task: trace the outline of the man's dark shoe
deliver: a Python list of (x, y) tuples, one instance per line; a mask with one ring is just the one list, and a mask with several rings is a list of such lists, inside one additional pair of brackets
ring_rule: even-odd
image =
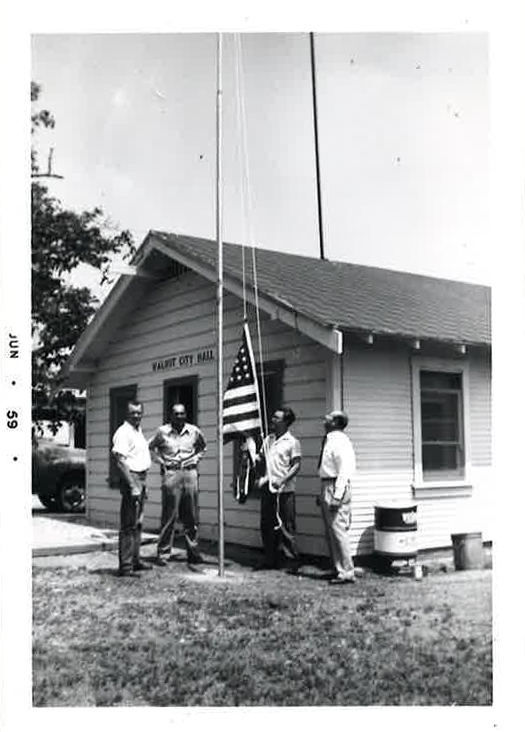
[(158, 566), (167, 566), (168, 563), (167, 560), (160, 556), (157, 556), (155, 562), (157, 565)]
[(356, 580), (354, 575), (343, 576), (339, 575), (329, 580), (330, 585), (354, 584)]
[(254, 567), (253, 570), (254, 571), (274, 570), (278, 568), (278, 566), (276, 563), (272, 563), (265, 561), (263, 561)]
[(144, 562), (139, 562), (133, 566), (133, 571), (143, 571), (152, 570), (152, 566), (150, 564), (142, 563)]
[(137, 578), (141, 576), (137, 571), (124, 569), (123, 571), (122, 569), (118, 571), (118, 576), (121, 577)]
[(202, 564), (206, 562), (202, 556), (203, 555), (193, 555), (190, 557), (188, 557), (188, 564)]

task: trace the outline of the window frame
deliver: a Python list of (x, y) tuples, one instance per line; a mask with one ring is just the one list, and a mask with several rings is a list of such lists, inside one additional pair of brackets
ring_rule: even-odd
[[(412, 357), (411, 362), (413, 450), (413, 464), (414, 476), (413, 487), (416, 497), (423, 497), (434, 494), (444, 495), (443, 491), (449, 488), (454, 496), (462, 492), (470, 494), (472, 487), (471, 470), (470, 394), (469, 363), (452, 359), (438, 359), (422, 357)], [(421, 380), (420, 375), (422, 371), (431, 371), (461, 375), (462, 385), (460, 399), (460, 429), (463, 434), (464, 472), (463, 476), (449, 476), (426, 478), (423, 473), (422, 414), (421, 405)]]

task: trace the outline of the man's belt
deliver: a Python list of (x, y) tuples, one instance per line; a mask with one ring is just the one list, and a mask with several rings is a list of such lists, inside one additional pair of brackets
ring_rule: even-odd
[(189, 471), (196, 470), (196, 466), (194, 465), (192, 466), (175, 465), (171, 466), (164, 466), (164, 470), (167, 471), (178, 471), (176, 470), (183, 471)]

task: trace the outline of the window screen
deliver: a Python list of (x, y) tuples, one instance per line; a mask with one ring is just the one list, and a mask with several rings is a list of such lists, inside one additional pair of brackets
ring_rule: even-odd
[(459, 477), (464, 475), (465, 461), (462, 397), (462, 374), (428, 371), (420, 371), (422, 456), (423, 477), (427, 479), (435, 477)]

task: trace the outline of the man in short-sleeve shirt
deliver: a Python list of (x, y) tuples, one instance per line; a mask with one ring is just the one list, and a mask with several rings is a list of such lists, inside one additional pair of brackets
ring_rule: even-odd
[(301, 464), (301, 443), (290, 433), (289, 428), (295, 420), (295, 413), (287, 407), (275, 411), (271, 420), (272, 432), (265, 440), (259, 456), (265, 459), (265, 474), (259, 484), (261, 488), (261, 531), (264, 553), (263, 568), (274, 568), (278, 566), (279, 554), (281, 550), (291, 564), (290, 568), (295, 572), (300, 564), (300, 559), (296, 539), (295, 496), (296, 476)]
[(128, 403), (126, 419), (113, 435), (112, 452), (119, 470), (121, 498), (119, 542), (119, 575), (124, 576), (133, 576), (138, 571), (152, 568), (148, 565), (143, 564), (140, 559), (140, 551), (143, 509), (146, 498), (146, 478), (151, 462), (147, 441), (140, 426), (143, 414), (142, 404)]
[(180, 518), (183, 523), (188, 562), (193, 563), (203, 562), (198, 545), (199, 508), (198, 503), (198, 479), (197, 466), (206, 448), (204, 436), (198, 427), (186, 421), (186, 410), (184, 404), (175, 404), (172, 408), (170, 422), (159, 427), (156, 433), (149, 443), (152, 458), (160, 464), (162, 477), (161, 486), (162, 503), (161, 514), (161, 527), (157, 549), (157, 562), (161, 565), (167, 564), (160, 554), (166, 553), (171, 554), (176, 522)]

